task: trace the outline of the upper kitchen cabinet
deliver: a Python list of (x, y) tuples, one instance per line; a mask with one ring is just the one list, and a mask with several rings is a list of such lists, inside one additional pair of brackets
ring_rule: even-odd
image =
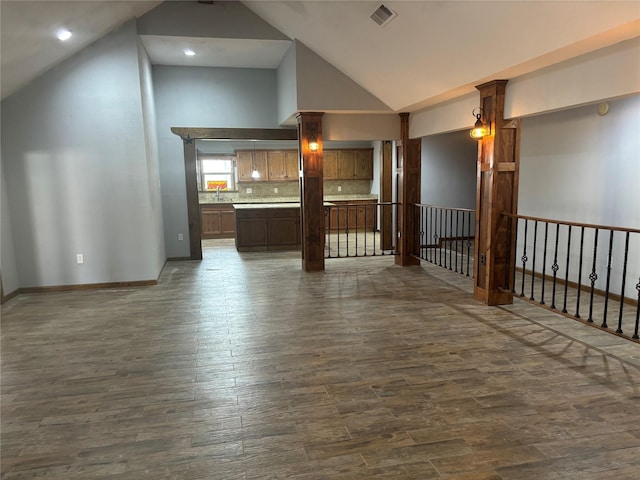
[(334, 180), (338, 179), (338, 150), (323, 150), (323, 178), (329, 180)]
[[(238, 182), (263, 181), (268, 180), (267, 155), (267, 151), (241, 150), (236, 151), (237, 158)], [(259, 178), (253, 178), (252, 175), (254, 168), (258, 172)]]
[(298, 157), (297, 150), (272, 150), (267, 151), (268, 179), (270, 181), (294, 181), (298, 179)]
[(373, 149), (365, 149), (363, 150), (356, 150), (355, 153), (354, 178), (357, 179), (373, 179)]
[(345, 180), (361, 180), (373, 178), (373, 149), (342, 149), (338, 151), (338, 179)]

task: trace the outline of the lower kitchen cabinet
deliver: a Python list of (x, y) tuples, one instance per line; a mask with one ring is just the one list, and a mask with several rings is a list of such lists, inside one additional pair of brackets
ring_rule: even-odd
[(374, 201), (331, 201), (335, 205), (330, 209), (330, 213), (326, 220), (326, 229), (333, 231), (343, 231), (347, 229), (352, 230), (356, 229), (361, 230), (373, 231), (377, 226), (377, 208)]
[(300, 216), (299, 207), (284, 208), (280, 207), (272, 208), (267, 207), (263, 208), (236, 208), (236, 247), (238, 251), (271, 250), (299, 249), (301, 244), (300, 237)]
[(202, 239), (229, 238), (234, 238), (236, 229), (235, 212), (232, 204), (200, 204), (201, 216)]

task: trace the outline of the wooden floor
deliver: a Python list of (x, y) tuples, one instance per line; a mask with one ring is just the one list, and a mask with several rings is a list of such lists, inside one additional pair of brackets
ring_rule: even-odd
[(2, 479), (305, 479), (596, 480), (640, 479), (640, 346), (521, 301), (509, 307), (486, 307), (472, 299), (470, 278), (424, 263), (423, 267), (396, 267), (391, 256), (327, 260), (325, 272), (302, 273), (299, 252), (237, 253), (231, 241), (207, 242), (204, 261), (167, 263), (158, 286), (18, 296), (2, 306)]

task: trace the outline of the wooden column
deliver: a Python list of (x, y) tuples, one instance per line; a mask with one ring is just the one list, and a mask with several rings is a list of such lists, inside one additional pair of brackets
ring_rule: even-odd
[(420, 265), (420, 261), (418, 257), (411, 255), (418, 252), (417, 238), (418, 226), (413, 204), (419, 203), (420, 199), (421, 165), (421, 139), (409, 139), (409, 113), (400, 113), (401, 123), (401, 140), (397, 144), (397, 197), (400, 204), (398, 208), (398, 249), (399, 253), (395, 258), (395, 263), (402, 266)]
[(489, 135), (478, 141), (476, 205), (476, 224), (474, 297), (488, 305), (510, 304), (514, 300), (508, 287), (515, 258), (515, 229), (511, 229), (509, 220), (501, 216), (502, 213), (517, 213), (519, 162), (520, 124), (519, 120), (505, 121), (503, 117), (506, 80), (496, 80), (476, 87), (480, 92), (480, 105), (483, 111), (483, 121), (491, 127)]
[[(393, 166), (392, 157), (393, 149), (391, 141), (383, 141), (381, 152), (382, 156), (381, 160), (380, 179), (380, 195), (379, 202), (384, 203), (393, 203)], [(392, 250), (393, 246), (393, 236), (394, 232), (393, 225), (393, 210), (390, 205), (380, 207), (380, 241), (382, 250)]]
[[(299, 168), (302, 173), (300, 177), (301, 219), (302, 266), (304, 271), (324, 271), (325, 217), (323, 203), (323, 157), (322, 134), (322, 119), (323, 113), (310, 112), (297, 114), (299, 149)], [(310, 142), (317, 142), (318, 149), (313, 151), (309, 148)]]
[(194, 139), (188, 136), (182, 137), (184, 150), (185, 174), (189, 230), (190, 260), (202, 260), (201, 227), (201, 222), (198, 191), (197, 184), (197, 170), (196, 166), (197, 160), (197, 156), (196, 147)]

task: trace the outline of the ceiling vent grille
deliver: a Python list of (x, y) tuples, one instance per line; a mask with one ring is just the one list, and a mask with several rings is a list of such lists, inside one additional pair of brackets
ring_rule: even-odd
[(371, 16), (370, 18), (380, 26), (384, 26), (397, 16), (397, 13), (393, 11), (383, 4), (381, 4)]

